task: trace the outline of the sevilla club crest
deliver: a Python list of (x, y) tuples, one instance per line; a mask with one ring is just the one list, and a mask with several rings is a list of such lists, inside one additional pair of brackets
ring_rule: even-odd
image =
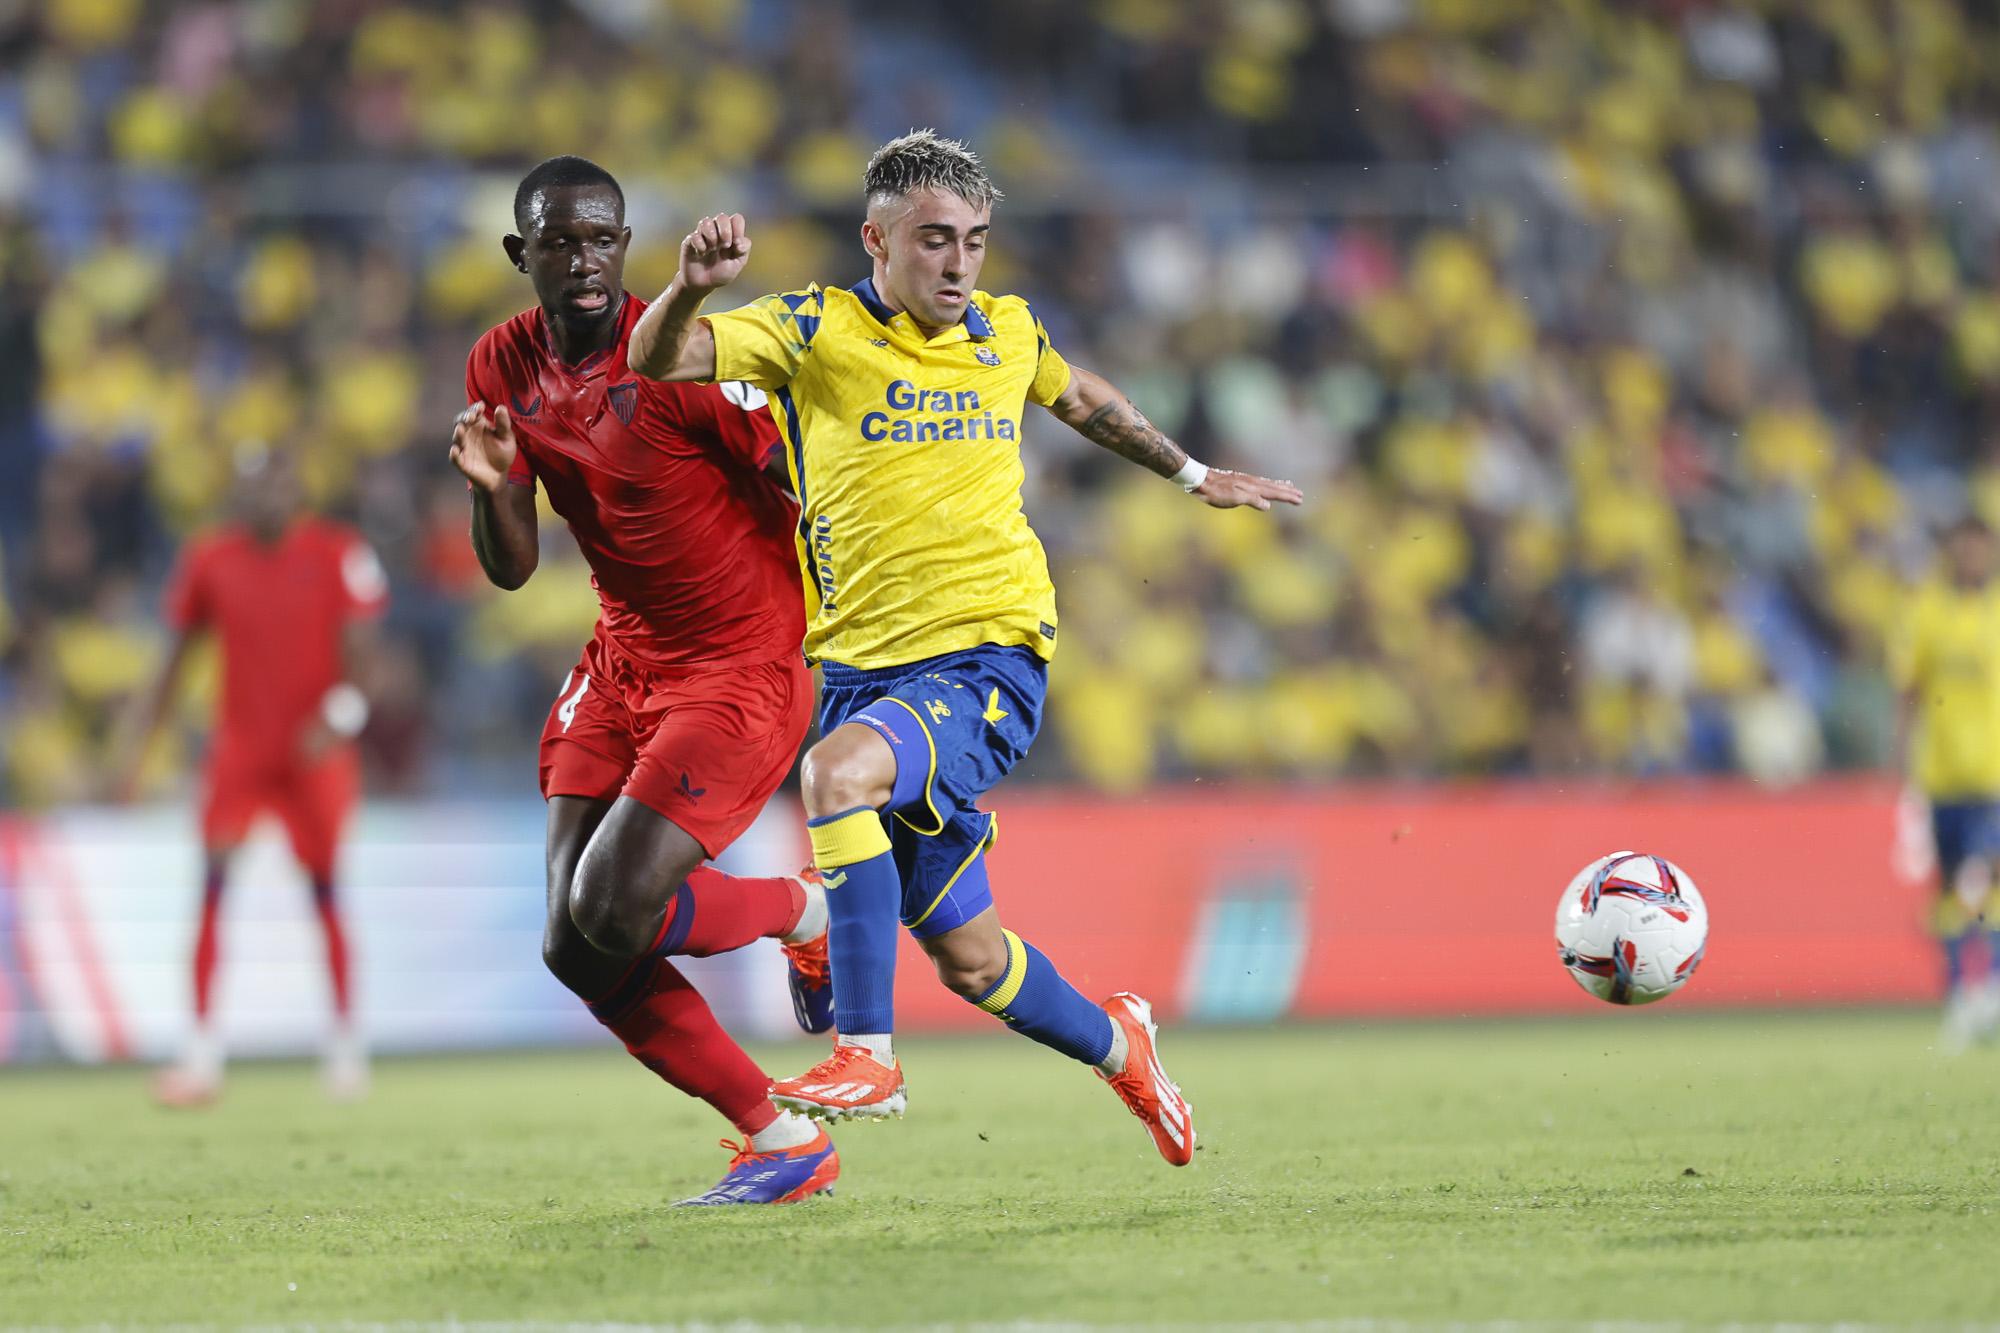
[(633, 419), (636, 409), (638, 394), (638, 386), (636, 382), (628, 382), (611, 386), (608, 391), (610, 405), (622, 423), (629, 426)]

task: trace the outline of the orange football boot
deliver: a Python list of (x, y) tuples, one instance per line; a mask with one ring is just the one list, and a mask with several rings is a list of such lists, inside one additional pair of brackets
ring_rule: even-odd
[(901, 1117), (906, 1107), (905, 1085), (899, 1062), (885, 1068), (863, 1047), (837, 1045), (831, 1056), (800, 1076), (775, 1082), (770, 1096), (778, 1106), (818, 1119)]
[(1124, 1102), (1130, 1111), (1143, 1121), (1162, 1156), (1173, 1166), (1189, 1165), (1195, 1150), (1196, 1135), (1192, 1119), (1192, 1108), (1159, 1063), (1155, 1040), (1156, 1028), (1148, 1001), (1134, 994), (1123, 991), (1109, 998), (1102, 1007), (1126, 1034), (1128, 1050), (1124, 1071), (1111, 1077), (1099, 1073)]
[[(787, 978), (796, 1020), (806, 1033), (815, 1034), (826, 1032), (834, 1026), (833, 1006), (828, 946), (829, 931), (823, 931), (816, 938), (798, 943), (779, 942), (787, 964)], [(795, 878), (804, 883), (820, 883), (817, 869), (808, 866)]]
[(218, 1101), (221, 1095), (221, 1084), (219, 1078), (205, 1077), (178, 1066), (160, 1069), (155, 1075), (151, 1087), (153, 1099), (162, 1106), (186, 1109), (194, 1109), (208, 1107)]

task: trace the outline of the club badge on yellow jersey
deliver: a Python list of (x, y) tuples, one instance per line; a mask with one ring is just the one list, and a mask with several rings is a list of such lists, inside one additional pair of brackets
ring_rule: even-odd
[(808, 592), (807, 657), (868, 669), (900, 665), (989, 643), (1028, 645), (1046, 659), (1053, 655), (1058, 622), (1045, 553), (1022, 512), (1019, 431), (1026, 401), (1049, 405), (1069, 386), (1070, 370), (1023, 299), (975, 292), (962, 322), (928, 340), (907, 313), (888, 311), (866, 281), (852, 290), (820, 287), (769, 296), (740, 309), (707, 317), (715, 338), (717, 379), (746, 381), (770, 391), (802, 507), (799, 546)]

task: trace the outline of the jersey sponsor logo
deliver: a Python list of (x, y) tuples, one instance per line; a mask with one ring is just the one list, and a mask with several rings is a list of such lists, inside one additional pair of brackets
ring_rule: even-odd
[(900, 746), (905, 742), (896, 729), (892, 720), (884, 718), (869, 710), (864, 710), (855, 714), (850, 720), (864, 723), (872, 727), (885, 737), (894, 746)]
[(629, 426), (635, 415), (638, 397), (638, 385), (635, 381), (610, 386), (608, 396), (610, 405), (622, 424)]
[[(557, 714), (564, 731), (568, 731), (573, 722), (580, 703), (589, 690), (590, 676), (584, 672), (578, 680), (578, 673), (572, 672), (566, 679), (560, 692)], [(569, 693), (572, 682), (576, 685), (574, 693)]]
[(531, 399), (525, 402), (520, 394), (514, 393), (510, 395), (512, 416), (517, 420), (533, 424), (537, 422), (543, 402), (542, 395), (538, 393)]
[(984, 365), (998, 367), (1001, 363), (1000, 354), (992, 349), (981, 346), (974, 353), (976, 359)]
[[(977, 390), (944, 390), (920, 389), (907, 380), (896, 380), (887, 387), (884, 401), (890, 412), (872, 411), (861, 417), (860, 432), (867, 441), (917, 442), (992, 439), (1013, 440), (1016, 436), (1016, 422), (1005, 417), (996, 423), (991, 412), (983, 410)], [(939, 420), (937, 414), (953, 414)]]
[(815, 520), (812, 529), (812, 553), (822, 610), (829, 613), (837, 611), (837, 588), (831, 572), (831, 519), (823, 514)]

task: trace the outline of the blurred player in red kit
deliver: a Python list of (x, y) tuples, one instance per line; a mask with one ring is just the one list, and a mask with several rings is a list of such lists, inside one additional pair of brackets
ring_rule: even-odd
[(154, 1094), (165, 1104), (203, 1105), (220, 1095), (225, 1054), (212, 1007), (223, 891), (231, 860), (260, 813), (277, 815), (311, 881), (331, 981), (335, 1019), (321, 1069), (328, 1094), (345, 1101), (366, 1095), (368, 1072), (364, 1041), (353, 1017), (349, 955), (335, 888), (337, 844), (360, 789), (354, 737), (366, 722), (369, 702), (355, 681), (371, 656), (371, 624), (386, 603), (387, 580), (372, 550), (354, 530), (304, 511), (301, 484), (290, 454), (248, 445), (239, 451), (233, 520), (187, 543), (168, 584), (164, 614), (175, 636), (161, 670), (138, 702), (121, 776), (121, 795), (135, 791), (143, 750), (174, 694), (192, 644), (202, 634), (214, 634), (222, 657), (222, 689), (207, 765), (201, 828), (205, 854), (204, 892), (193, 963), (194, 1029), (181, 1060), (158, 1075)]
[(788, 773), (807, 728), (814, 688), (801, 652), (805, 602), (793, 545), (798, 508), (766, 470), (780, 443), (761, 393), (738, 385), (668, 385), (640, 379), (627, 369), (627, 339), (646, 303), (622, 290), (622, 269), (629, 241), (622, 190), (607, 172), (580, 157), (554, 157), (523, 178), (514, 203), (517, 232), (502, 241), (512, 263), (531, 278), (539, 304), (486, 334), (473, 349), (450, 457), (471, 485), (473, 546), (491, 582), (506, 590), (522, 586), (538, 564), (536, 484), (568, 524), (592, 570), (601, 610), (595, 634), (554, 700), (541, 743), (540, 783), (548, 804), (546, 965), (640, 1061), (672, 1085), (711, 1104), (746, 1137), (721, 1182), (688, 1204), (786, 1203), (832, 1187), (839, 1161), (826, 1131), (770, 1101), (770, 1080), (730, 1038), (670, 958), (720, 953), (769, 935), (785, 943), (800, 1022), (817, 1031), (829, 1022), (824, 892), (813, 877), (739, 878), (704, 865), (745, 831)]

